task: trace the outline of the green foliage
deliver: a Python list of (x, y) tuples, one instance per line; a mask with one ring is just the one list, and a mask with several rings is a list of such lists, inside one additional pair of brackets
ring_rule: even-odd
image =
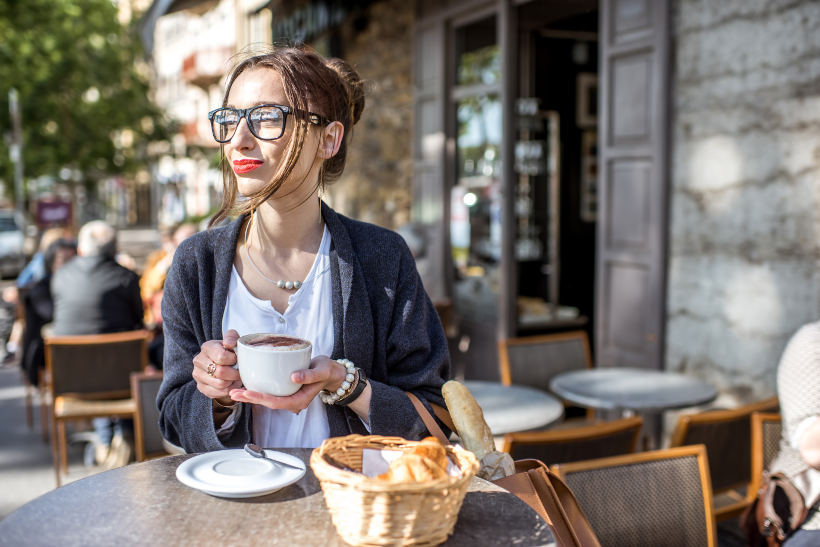
[[(8, 97), (8, 90), (14, 86), (18, 90), (22, 116), (25, 176), (57, 175), (64, 166), (79, 170), (88, 181), (113, 173), (127, 173), (145, 165), (145, 146), (148, 141), (163, 140), (167, 135), (166, 125), (159, 110), (150, 102), (148, 94), (147, 69), (139, 70), (142, 54), (136, 28), (125, 28), (117, 21), (117, 11), (112, 0), (0, 0), (0, 130), (4, 138), (0, 143), (0, 175), (8, 185), (13, 178), (6, 137), (11, 131)], [(115, 139), (125, 129), (126, 139)]]

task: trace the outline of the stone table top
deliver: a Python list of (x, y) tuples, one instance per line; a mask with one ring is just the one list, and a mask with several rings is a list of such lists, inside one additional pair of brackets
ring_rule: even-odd
[(482, 409), (485, 420), (494, 436), (546, 427), (563, 417), (564, 406), (558, 399), (546, 392), (532, 387), (516, 385), (507, 386), (496, 382), (468, 380), (463, 382)]
[[(317, 480), (309, 467), (301, 480), (272, 494), (253, 498), (235, 499), (217, 498), (183, 485), (175, 477), (176, 467), (192, 455), (166, 457), (135, 464), (90, 476), (56, 489), (26, 504), (0, 521), (0, 545), (153, 545), (198, 546), (203, 545), (270, 544), (344, 546), (333, 525)], [(454, 533), (445, 544), (454, 546), (499, 545), (531, 546), (553, 544), (553, 539), (547, 523), (515, 496), (489, 482), (473, 477), (461, 509)], [(277, 449), (308, 461), (311, 449)]]
[(698, 378), (674, 372), (626, 367), (603, 367), (561, 373), (552, 379), (550, 386), (555, 393), (572, 402), (583, 406), (609, 410), (630, 410), (640, 412), (658, 412), (703, 404), (714, 400), (718, 394), (715, 387)]

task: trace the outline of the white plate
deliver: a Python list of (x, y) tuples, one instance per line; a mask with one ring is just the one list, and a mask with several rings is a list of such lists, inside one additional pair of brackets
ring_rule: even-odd
[(295, 456), (272, 450), (265, 450), (266, 456), (300, 467), (301, 471), (289, 468), (252, 456), (241, 449), (227, 449), (202, 454), (189, 459), (180, 464), (176, 471), (176, 478), (184, 484), (214, 496), (232, 498), (244, 498), (265, 495), (276, 491), (301, 479), (305, 473), (305, 463)]

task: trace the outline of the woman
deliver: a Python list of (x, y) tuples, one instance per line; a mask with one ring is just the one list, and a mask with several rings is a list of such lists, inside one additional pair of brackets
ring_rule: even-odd
[[(443, 403), (440, 388), (449, 374), (449, 359), (441, 324), (417, 274), (412, 256), (400, 236), (392, 232), (339, 215), (319, 200), (320, 189), (340, 176), (343, 171), (351, 128), (358, 121), (365, 103), (359, 76), (341, 59), (326, 60), (304, 49), (283, 48), (243, 60), (229, 76), (222, 107), (208, 114), (216, 141), (223, 143), (224, 189), (222, 206), (210, 224), (218, 224), (232, 213), (240, 215), (233, 223), (193, 235), (178, 248), (166, 280), (162, 309), (165, 334), (164, 379), (158, 396), (161, 428), (166, 439), (190, 452), (213, 450), (250, 442), (269, 447), (314, 447), (330, 436), (369, 432), (418, 439), (427, 433), (404, 390), (413, 392), (424, 401)], [(292, 379), (303, 386), (291, 397), (277, 397), (243, 390), (233, 350), (238, 336), (258, 332), (290, 334), (313, 342), (311, 368), (293, 373)], [(349, 360), (355, 368), (350, 377), (345, 365)], [(326, 395), (341, 392), (336, 401)]]
[(770, 466), (770, 472), (782, 472), (790, 479), (801, 493), (808, 510), (807, 517), (800, 527), (785, 541), (784, 546), (794, 547), (820, 545), (820, 455), (820, 322), (813, 322), (803, 326), (794, 334), (784, 351), (778, 366), (777, 385), (782, 421), (782, 436), (779, 453)]

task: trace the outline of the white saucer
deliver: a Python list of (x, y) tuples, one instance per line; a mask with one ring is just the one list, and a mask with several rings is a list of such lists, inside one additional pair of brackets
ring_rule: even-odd
[(301, 471), (289, 468), (252, 456), (241, 449), (228, 449), (201, 454), (183, 462), (176, 470), (176, 478), (187, 486), (197, 489), (214, 496), (230, 498), (243, 498), (260, 496), (274, 492), (299, 480), (305, 473), (305, 464), (297, 457), (277, 451), (265, 450), (266, 456), (300, 467)]

